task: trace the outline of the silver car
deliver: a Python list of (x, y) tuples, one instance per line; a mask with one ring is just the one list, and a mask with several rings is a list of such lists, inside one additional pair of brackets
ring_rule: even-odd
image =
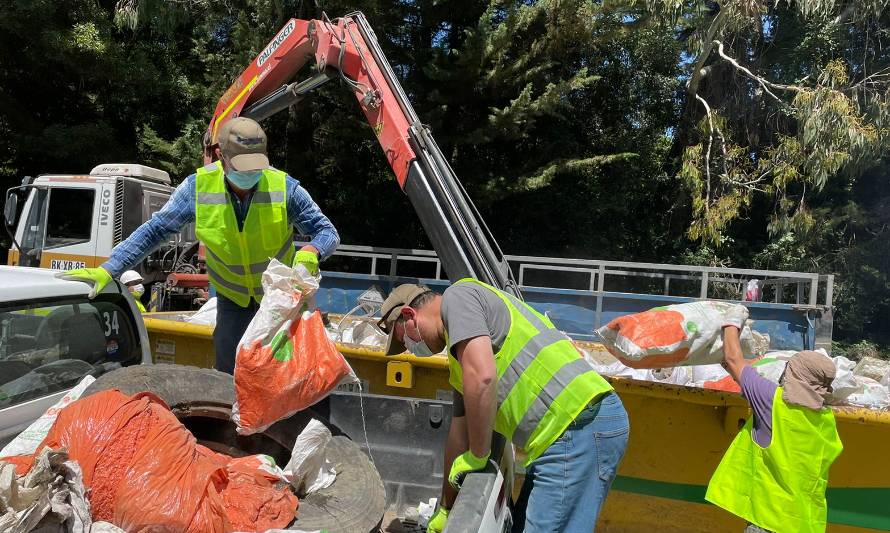
[(122, 366), (151, 362), (147, 333), (140, 314), (127, 290), (116, 283), (111, 283), (93, 300), (87, 298), (90, 288), (86, 283), (60, 280), (55, 277), (58, 271), (33, 268), (0, 266), (0, 448), (41, 415), (87, 375), (98, 376)]

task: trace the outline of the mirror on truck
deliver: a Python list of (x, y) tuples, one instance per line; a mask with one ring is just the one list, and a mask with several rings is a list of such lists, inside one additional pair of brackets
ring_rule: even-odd
[(5, 224), (9, 227), (14, 227), (16, 220), (18, 205), (18, 197), (15, 192), (9, 192), (6, 201), (4, 209)]

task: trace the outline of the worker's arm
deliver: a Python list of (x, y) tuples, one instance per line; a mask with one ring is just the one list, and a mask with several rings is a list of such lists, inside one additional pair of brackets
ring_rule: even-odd
[(461, 367), (463, 378), (463, 390), (469, 450), (477, 457), (489, 457), (496, 402), (497, 371), (490, 336), (483, 335), (462, 341), (455, 346), (456, 355)]
[(305, 189), (293, 178), (288, 176), (286, 183), (288, 220), (301, 234), (311, 236), (312, 241), (301, 249), (308, 251), (314, 251), (322, 260), (328, 258), (336, 249), (340, 241), (339, 235), (333, 224), (324, 214)]
[(129, 237), (114, 248), (108, 260), (100, 266), (106, 270), (115, 278), (119, 277), (122, 273), (138, 264), (172, 235), (180, 231), (182, 227), (195, 220), (195, 175), (190, 175), (176, 188), (167, 203), (148, 220), (136, 229)]
[(468, 446), (466, 418), (462, 406), (458, 409), (456, 405), (451, 422), (444, 452), (444, 470), (442, 494), (440, 505), (446, 509), (451, 509), (457, 496), (457, 492), (450, 484), (448, 480), (448, 474), (456, 457), (468, 450)]
[(747, 364), (744, 358), (740, 342), (740, 333), (748, 318), (749, 314), (748, 309), (742, 305), (732, 305), (724, 312), (723, 321), (723, 343), (724, 357), (722, 365), (730, 374), (737, 383), (741, 384), (741, 379), (742, 371)]
[(742, 372), (747, 364), (746, 360), (744, 359), (739, 336), (741, 331), (736, 327), (731, 325), (723, 326), (723, 345), (724, 357), (721, 365), (726, 369), (737, 383), (741, 384), (741, 380)]

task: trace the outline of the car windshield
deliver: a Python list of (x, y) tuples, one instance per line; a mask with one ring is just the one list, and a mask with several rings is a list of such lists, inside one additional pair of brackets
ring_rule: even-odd
[(0, 408), (68, 389), (87, 375), (97, 376), (120, 366), (139, 361), (141, 353), (129, 313), (113, 302), (74, 300), (54, 305), (0, 306)]

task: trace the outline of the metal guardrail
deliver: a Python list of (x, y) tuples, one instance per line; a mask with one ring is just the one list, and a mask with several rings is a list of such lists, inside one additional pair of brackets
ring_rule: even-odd
[[(619, 284), (619, 280), (664, 280), (658, 293), (652, 291), (650, 286), (643, 290), (635, 290), (626, 283), (617, 291), (644, 294), (676, 295), (677, 282), (686, 282), (686, 289), (692, 284), (695, 294), (682, 294), (704, 299), (744, 300), (746, 283), (753, 279), (759, 280), (762, 294), (771, 294), (772, 302), (831, 309), (833, 298), (834, 276), (815, 273), (650, 263), (508, 255), (506, 257), (521, 288), (579, 289), (601, 294), (609, 289), (608, 285)], [(350, 245), (341, 245), (333, 255), (341, 257), (370, 259), (370, 267), (361, 274), (395, 277), (400, 276), (399, 264), (434, 264), (434, 274), (427, 277), (444, 281), (441, 264), (434, 251)], [(566, 282), (566, 277), (587, 274), (586, 286), (582, 288)], [(547, 273), (547, 285), (541, 285), (541, 273)], [(789, 299), (786, 287), (794, 287)], [(383, 273), (380, 268), (384, 262), (389, 264)]]

